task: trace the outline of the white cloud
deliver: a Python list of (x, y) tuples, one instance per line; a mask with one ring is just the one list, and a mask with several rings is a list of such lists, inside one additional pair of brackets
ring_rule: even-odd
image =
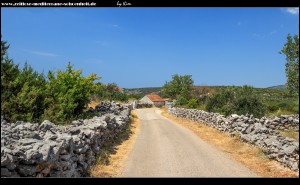
[(51, 53), (38, 51), (34, 51), (26, 50), (29, 52), (36, 55), (45, 56), (50, 57), (54, 57), (58, 56), (58, 55)]
[(291, 14), (296, 15), (300, 14), (299, 13), (299, 7), (297, 8), (287, 8), (286, 11)]

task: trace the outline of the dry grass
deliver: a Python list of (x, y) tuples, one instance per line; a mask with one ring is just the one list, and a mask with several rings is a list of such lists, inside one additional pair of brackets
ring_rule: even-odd
[(90, 173), (91, 177), (118, 177), (121, 173), (123, 169), (125, 162), (128, 157), (131, 150), (136, 140), (139, 131), (140, 125), (135, 109), (134, 111), (133, 109), (131, 118), (132, 120), (131, 124), (127, 132), (122, 136), (121, 135), (120, 141), (115, 143), (116, 144), (111, 145), (106, 148), (102, 149), (102, 151), (99, 155), (97, 160), (97, 164), (91, 168)]
[(95, 109), (95, 106), (99, 104), (100, 104), (100, 100), (91, 100), (88, 104), (88, 108), (93, 107), (91, 108)]
[(285, 131), (280, 131), (280, 134), (283, 136), (295, 139), (298, 141), (299, 141), (299, 131), (297, 132), (292, 130), (289, 130)]
[(210, 127), (203, 124), (196, 123), (192, 121), (184, 119), (178, 118), (167, 113), (167, 109), (163, 109), (162, 115), (170, 119), (176, 123), (181, 125), (189, 129), (195, 133), (199, 137), (206, 142), (215, 146), (225, 152), (233, 159), (240, 162), (256, 173), (260, 176), (265, 177), (299, 177), (299, 174), (281, 165), (278, 162), (269, 160), (263, 153), (260, 149), (249, 144), (240, 141), (235, 137), (230, 137), (223, 133), (215, 129)]

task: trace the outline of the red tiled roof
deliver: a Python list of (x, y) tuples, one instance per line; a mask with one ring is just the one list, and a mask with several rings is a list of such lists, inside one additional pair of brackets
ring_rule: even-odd
[(149, 94), (147, 95), (146, 95), (151, 101), (156, 102), (166, 101), (167, 100), (162, 98), (158, 95), (154, 94)]
[(114, 90), (117, 91), (123, 91), (124, 89), (119, 87), (115, 87)]

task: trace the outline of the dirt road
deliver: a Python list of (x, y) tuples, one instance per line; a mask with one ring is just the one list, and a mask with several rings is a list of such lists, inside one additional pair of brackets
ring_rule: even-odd
[(256, 177), (256, 174), (252, 172), (241, 164), (229, 158), (225, 153), (206, 143), (200, 139), (189, 130), (163, 117), (158, 113), (159, 109), (137, 109), (138, 116), (141, 122), (141, 129), (139, 135), (131, 153), (125, 165), (122, 175), (124, 177)]

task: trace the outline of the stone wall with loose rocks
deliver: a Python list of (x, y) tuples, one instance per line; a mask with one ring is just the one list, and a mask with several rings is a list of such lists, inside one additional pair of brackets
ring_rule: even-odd
[(255, 118), (251, 115), (240, 115), (233, 114), (226, 117), (217, 113), (211, 113), (200, 110), (193, 109), (175, 108), (176, 107), (167, 109), (169, 113), (178, 117), (188, 119), (197, 122), (205, 124), (227, 134), (231, 136), (238, 136), (240, 140), (258, 146), (266, 155), (269, 159), (273, 159), (280, 162), (285, 166), (295, 171), (299, 171), (299, 140), (294, 139), (281, 136), (276, 129), (286, 129), (290, 128), (295, 130), (299, 130), (299, 115), (283, 116), (276, 118), (272, 119), (262, 118), (261, 119)]
[(264, 125), (268, 128), (275, 130), (290, 130), (299, 131), (299, 114), (295, 114), (297, 115), (281, 115), (280, 117), (276, 117), (272, 119), (264, 117), (260, 119), (261, 123), (263, 120)]
[(34, 123), (28, 123), (19, 121), (15, 123), (8, 123), (2, 119), (1, 122), (1, 177), (81, 177), (88, 176), (88, 168), (96, 161), (96, 155), (100, 152), (102, 147), (107, 143), (116, 139), (120, 133), (127, 129), (130, 122), (130, 117), (131, 105), (125, 105), (112, 102), (107, 102), (96, 106), (96, 110), (100, 114), (91, 119), (79, 120), (74, 121), (69, 125), (63, 126), (54, 124), (47, 120), (40, 124)]

